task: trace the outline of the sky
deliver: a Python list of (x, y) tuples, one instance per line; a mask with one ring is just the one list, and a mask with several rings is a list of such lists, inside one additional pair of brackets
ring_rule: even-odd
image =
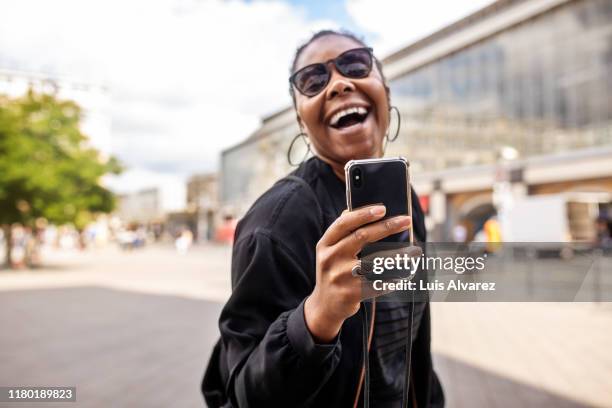
[(327, 0), (85, 0), (1, 0), (0, 5), (0, 69), (25, 70), (69, 79), (76, 82), (105, 85), (110, 91), (111, 153), (120, 159), (127, 169), (121, 176), (106, 179), (107, 185), (117, 192), (128, 192), (151, 187), (160, 187), (164, 210), (176, 210), (185, 205), (184, 183), (189, 174), (218, 171), (220, 151), (247, 138), (259, 125), (262, 117), (291, 105), (287, 81), (289, 67), (296, 48), (314, 32), (322, 28), (348, 29), (365, 38), (380, 58), (489, 4), (493, 0)]

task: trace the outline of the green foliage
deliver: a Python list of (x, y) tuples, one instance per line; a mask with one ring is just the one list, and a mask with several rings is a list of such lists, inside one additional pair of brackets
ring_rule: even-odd
[(112, 211), (114, 204), (114, 195), (100, 184), (101, 176), (110, 173), (118, 173), (122, 170), (114, 158), (104, 160), (99, 153), (87, 144), (87, 138), (80, 130), (79, 126), (82, 116), (81, 108), (75, 102), (59, 99), (53, 95), (35, 93), (31, 90), (22, 97), (14, 98), (0, 95), (0, 224), (22, 223), (29, 224), (41, 217), (55, 224), (74, 223), (77, 228), (83, 228), (95, 213)]

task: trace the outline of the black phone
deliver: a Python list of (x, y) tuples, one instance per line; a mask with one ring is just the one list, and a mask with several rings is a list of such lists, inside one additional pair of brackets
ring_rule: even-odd
[[(407, 160), (401, 157), (388, 158), (357, 160), (351, 160), (345, 166), (346, 193), (347, 207), (350, 210), (373, 204), (383, 204), (386, 208), (385, 218), (401, 215), (412, 215), (411, 189), (410, 185), (409, 164)], [(384, 242), (396, 242), (400, 240), (405, 242), (400, 233), (392, 235), (382, 240)], [(409, 244), (414, 244), (413, 227), (407, 231)]]

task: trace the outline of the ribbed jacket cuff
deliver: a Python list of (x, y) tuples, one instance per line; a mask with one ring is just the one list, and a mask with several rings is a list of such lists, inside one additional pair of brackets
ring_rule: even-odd
[(305, 360), (315, 364), (324, 362), (335, 354), (341, 352), (340, 332), (330, 344), (316, 344), (305, 322), (304, 309), (305, 299), (289, 316), (287, 322), (287, 335), (292, 347), (296, 350), (301, 357)]

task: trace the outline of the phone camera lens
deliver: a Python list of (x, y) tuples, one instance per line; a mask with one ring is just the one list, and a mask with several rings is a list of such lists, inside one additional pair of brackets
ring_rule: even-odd
[(358, 166), (353, 172), (353, 186), (356, 188), (360, 188), (362, 185), (363, 181), (362, 172), (360, 168)]

